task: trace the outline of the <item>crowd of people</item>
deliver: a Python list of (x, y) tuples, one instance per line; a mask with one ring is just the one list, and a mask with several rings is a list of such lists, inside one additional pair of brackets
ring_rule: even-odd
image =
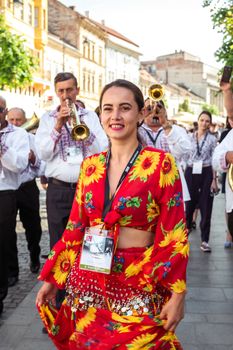
[[(18, 107), (7, 109), (6, 100), (0, 96), (0, 315), (3, 310), (3, 302), (9, 288), (17, 283), (19, 278), (16, 225), (17, 212), (24, 227), (30, 256), (30, 271), (37, 274), (44, 283), (38, 293), (36, 303), (44, 325), (43, 331), (49, 335), (58, 349), (127, 349), (139, 345), (153, 349), (183, 349), (174, 332), (184, 314), (184, 303), (186, 291), (186, 270), (189, 251), (188, 235), (196, 228), (193, 224), (195, 211), (200, 211), (200, 250), (210, 253), (211, 216), (214, 197), (218, 192), (218, 175), (228, 172), (225, 189), (226, 197), (226, 217), (228, 230), (224, 248), (232, 248), (233, 226), (233, 192), (230, 186), (231, 166), (233, 162), (233, 140), (231, 126), (233, 115), (233, 96), (230, 83), (221, 83), (228, 119), (228, 123), (222, 135), (211, 132), (212, 116), (208, 111), (202, 110), (191, 132), (169, 121), (164, 100), (144, 99), (140, 88), (128, 81), (119, 79), (105, 86), (101, 94), (98, 110), (94, 112), (87, 110), (84, 103), (78, 99), (79, 89), (76, 77), (70, 72), (61, 72), (54, 79), (55, 90), (60, 102), (56, 109), (45, 113), (42, 117), (35, 135), (22, 128), (26, 121), (25, 111)], [(46, 190), (46, 198), (50, 251), (48, 258), (41, 271), (40, 250), (41, 229), (39, 210), (39, 190), (35, 180), (40, 177)]]

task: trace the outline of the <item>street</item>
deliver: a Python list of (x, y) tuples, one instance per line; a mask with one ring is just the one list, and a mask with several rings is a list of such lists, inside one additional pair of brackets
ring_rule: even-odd
[[(188, 292), (186, 300), (186, 313), (184, 319), (177, 329), (177, 334), (185, 350), (233, 350), (233, 269), (233, 249), (227, 250), (223, 248), (225, 236), (224, 196), (221, 194), (215, 197), (210, 242), (212, 253), (203, 253), (200, 249), (200, 233), (198, 228), (190, 234), (191, 250), (188, 271)], [(9, 289), (9, 294), (5, 302), (5, 310), (0, 321), (0, 350), (19, 350), (44, 349), (49, 350), (55, 349), (53, 345), (48, 339), (47, 335), (41, 334), (42, 324), (34, 306), (35, 296), (40, 284), (36, 280), (36, 276), (29, 271), (29, 256), (27, 250), (25, 237), (21, 225), (18, 223), (18, 242), (20, 266), (20, 279), (17, 285)], [(45, 192), (41, 190), (41, 213), (43, 230), (42, 243), (42, 254), (48, 254), (48, 238), (45, 205)]]

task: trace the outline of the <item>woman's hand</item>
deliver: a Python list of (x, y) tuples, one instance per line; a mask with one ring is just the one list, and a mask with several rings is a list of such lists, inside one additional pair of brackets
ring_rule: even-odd
[(46, 302), (51, 302), (55, 307), (56, 301), (55, 301), (57, 290), (58, 292), (58, 288), (51, 283), (46, 282), (45, 281), (37, 294), (36, 300), (36, 304), (39, 306), (40, 306)]
[(172, 296), (168, 302), (164, 305), (160, 314), (160, 319), (162, 320), (166, 320), (166, 321), (163, 327), (166, 331), (170, 331), (174, 332), (179, 323), (184, 316), (185, 293), (185, 292), (181, 293), (177, 293), (173, 292)]

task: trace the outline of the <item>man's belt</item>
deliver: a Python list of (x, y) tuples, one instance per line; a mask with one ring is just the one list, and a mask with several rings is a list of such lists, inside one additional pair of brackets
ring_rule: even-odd
[(48, 183), (52, 183), (53, 184), (61, 187), (65, 187), (73, 189), (75, 189), (77, 185), (77, 183), (71, 183), (62, 181), (55, 178), (48, 178)]
[(28, 181), (21, 184), (19, 188), (19, 189), (25, 187), (25, 186), (29, 186), (35, 183), (35, 179)]
[(0, 197), (2, 195), (6, 195), (15, 193), (17, 191), (13, 190), (0, 190)]

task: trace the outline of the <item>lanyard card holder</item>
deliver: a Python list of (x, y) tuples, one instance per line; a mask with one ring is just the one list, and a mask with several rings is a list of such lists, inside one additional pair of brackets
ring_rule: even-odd
[(114, 243), (113, 232), (110, 230), (106, 230), (99, 227), (87, 227), (85, 230), (84, 238), (81, 252), (80, 265), (80, 270), (85, 270), (97, 272), (106, 274), (110, 274), (111, 270), (112, 261), (114, 252)]
[(196, 160), (193, 164), (192, 174), (202, 174), (203, 161), (201, 160), (197, 161)]

